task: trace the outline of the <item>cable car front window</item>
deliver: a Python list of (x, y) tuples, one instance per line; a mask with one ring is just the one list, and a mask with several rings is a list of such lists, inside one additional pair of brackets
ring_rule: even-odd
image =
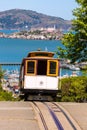
[(49, 73), (52, 74), (56, 74), (56, 62), (50, 62), (50, 68)]
[(27, 65), (27, 73), (34, 73), (34, 62), (28, 62)]
[(50, 76), (58, 76), (58, 61), (56, 60), (48, 60), (47, 75)]
[(31, 60), (26, 62), (28, 63), (26, 64), (27, 66), (26, 65), (27, 70), (27, 74), (35, 74), (35, 64), (36, 62)]

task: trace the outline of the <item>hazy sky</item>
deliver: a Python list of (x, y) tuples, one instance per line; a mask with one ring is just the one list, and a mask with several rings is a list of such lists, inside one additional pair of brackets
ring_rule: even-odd
[(16, 9), (14, 8), (21, 9), (25, 9), (35, 11), (39, 13), (47, 14), (47, 15), (60, 17), (66, 19), (66, 20), (70, 20), (73, 19), (72, 10), (76, 8), (77, 6), (77, 2), (76, 4), (75, 0), (0, 0), (0, 11), (2, 11), (12, 9)]

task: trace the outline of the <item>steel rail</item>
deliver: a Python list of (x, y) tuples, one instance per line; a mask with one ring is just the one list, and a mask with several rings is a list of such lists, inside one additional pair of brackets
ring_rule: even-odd
[(60, 106), (55, 103), (52, 103), (58, 108), (59, 108), (66, 118), (70, 124), (73, 129), (73, 130), (77, 130), (77, 129), (71, 120), (62, 108), (60, 108)]
[(44, 127), (44, 130), (48, 130), (48, 128), (46, 122), (42, 113), (40, 109), (36, 103), (34, 101), (33, 103), (37, 109), (37, 111), (38, 111), (42, 122)]
[(52, 109), (45, 103), (44, 103), (47, 107), (51, 115), (52, 116), (54, 121), (56, 125), (58, 130), (64, 130), (64, 129), (58, 118)]

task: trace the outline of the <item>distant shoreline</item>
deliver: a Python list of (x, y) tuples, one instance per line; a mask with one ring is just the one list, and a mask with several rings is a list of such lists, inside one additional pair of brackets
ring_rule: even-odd
[(34, 30), (36, 31), (30, 32), (26, 31), (16, 32), (5, 34), (7, 33), (0, 32), (0, 38), (6, 38), (17, 39), (21, 39), (34, 40), (61, 40), (61, 39), (63, 35), (63, 33), (55, 31), (49, 32), (41, 32), (43, 31), (39, 32), (38, 30)]

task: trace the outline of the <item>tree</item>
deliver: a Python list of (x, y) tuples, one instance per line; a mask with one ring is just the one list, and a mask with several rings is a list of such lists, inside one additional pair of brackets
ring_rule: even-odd
[(65, 34), (64, 35), (62, 39), (62, 43), (64, 46), (64, 48), (58, 47), (58, 49), (57, 53), (58, 57), (70, 59), (70, 60), (73, 64), (75, 61), (79, 61), (79, 62), (83, 61), (87, 61), (87, 0), (76, 0), (76, 1), (78, 4), (79, 5), (78, 8), (77, 8), (73, 10), (73, 14), (75, 17), (72, 21), (72, 30), (69, 32)]
[(2, 69), (0, 65), (0, 90), (2, 90), (2, 84), (1, 86), (2, 82), (1, 80), (4, 76), (4, 71)]
[(82, 102), (87, 101), (87, 77), (85, 76), (78, 76), (80, 77), (76, 77), (62, 78), (61, 81), (61, 92), (62, 96), (61, 101), (71, 101)]
[(0, 65), (0, 82), (1, 84), (1, 79), (2, 79), (4, 75), (4, 71), (2, 69)]

